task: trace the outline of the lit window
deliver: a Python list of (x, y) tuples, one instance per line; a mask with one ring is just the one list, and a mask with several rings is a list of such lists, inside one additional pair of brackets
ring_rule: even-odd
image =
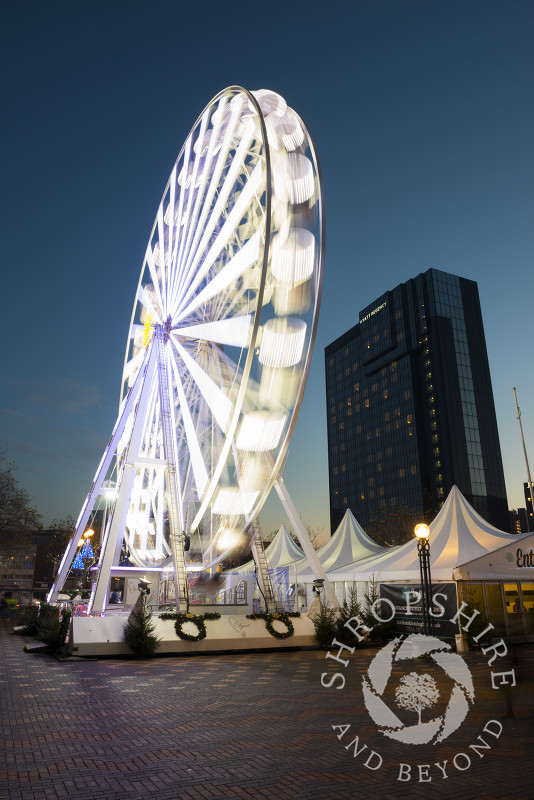
[(404, 393), (404, 399), (406, 400), (410, 399), (411, 395), (411, 394), (410, 390), (406, 390)]
[(377, 438), (380, 437), (380, 429), (379, 427), (375, 429), (375, 435)]
[(371, 387), (371, 390), (373, 393), (377, 391), (378, 389), (378, 383), (373, 383)]
[(377, 472), (381, 472), (382, 470), (382, 463), (378, 463), (377, 466)]
[(405, 468), (401, 467), (399, 470), (399, 476), (400, 478), (404, 478), (405, 476)]
[(389, 411), (385, 413), (384, 418), (387, 423), (390, 419), (390, 413)]
[(354, 385), (354, 389), (355, 391), (359, 391), (360, 386), (359, 382), (356, 382)]
[(369, 398), (366, 398), (364, 404), (366, 408), (369, 408), (370, 406), (370, 402)]
[(388, 397), (388, 389), (385, 389), (383, 393), (384, 400), (385, 399), (389, 398)]
[(412, 424), (413, 419), (413, 415), (412, 414), (408, 414), (406, 418), (406, 421), (408, 425)]

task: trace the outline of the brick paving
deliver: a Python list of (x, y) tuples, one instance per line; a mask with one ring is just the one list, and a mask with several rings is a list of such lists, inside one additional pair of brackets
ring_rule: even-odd
[[(23, 653), (26, 638), (10, 635), (12, 623), (0, 619), (0, 691), (2, 718), (0, 800), (131, 800), (151, 798), (162, 800), (397, 800), (427, 798), (474, 800), (533, 800), (534, 796), (534, 645), (516, 646), (507, 662), (517, 669), (518, 686), (506, 692), (490, 689), (490, 669), (481, 653), (465, 654), (475, 682), (475, 703), (460, 729), (439, 745), (404, 745), (385, 738), (375, 727), (362, 703), (361, 678), (376, 650), (356, 650), (345, 669), (319, 650), (161, 658), (145, 661), (112, 659), (61, 662), (51, 656)], [(478, 754), (469, 749), (491, 718), (504, 725), (499, 740), (486, 735), (492, 749)], [(348, 681), (342, 690), (321, 687), (321, 673), (330, 675), (342, 671)], [(372, 749), (384, 759), (377, 771), (365, 767), (364, 761)], [(471, 767), (462, 771), (453, 764), (458, 753), (470, 753)], [(399, 761), (412, 766), (412, 781), (398, 781)], [(351, 724), (347, 737), (338, 740), (331, 726)], [(350, 743), (356, 735), (367, 748), (357, 757)], [(443, 677), (438, 684), (443, 696), (450, 688)], [(418, 765), (423, 765), (421, 775), (433, 779), (418, 781)], [(460, 768), (466, 765), (465, 756), (456, 759)], [(447, 779), (433, 764), (442, 763)]]

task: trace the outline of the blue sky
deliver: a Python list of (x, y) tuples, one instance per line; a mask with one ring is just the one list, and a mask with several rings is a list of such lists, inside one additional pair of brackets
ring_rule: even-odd
[[(306, 524), (329, 531), (323, 348), (356, 322), (358, 311), (388, 289), (433, 266), (477, 281), (479, 285), (510, 507), (522, 505), (522, 484), (526, 477), (512, 389), (517, 387), (527, 445), (534, 463), (534, 381), (530, 351), (534, 337), (532, 278), (534, 183), (534, 107), (532, 102), (534, 10), (532, 2), (376, 1), (329, 4), (188, 4), (163, 0), (77, 3), (4, 0), (0, 9), (0, 56), (2, 63), (1, 173), (3, 372), (0, 399), (0, 436), (45, 521), (78, 513), (115, 420), (126, 338), (140, 267), (157, 207), (175, 158), (200, 111), (219, 90), (231, 84), (278, 90), (303, 117), (314, 137), (324, 176), (327, 228), (325, 279), (317, 343), (308, 386), (290, 450), (284, 479)], [(269, 532), (285, 519), (276, 498), (262, 512), (263, 528)]]

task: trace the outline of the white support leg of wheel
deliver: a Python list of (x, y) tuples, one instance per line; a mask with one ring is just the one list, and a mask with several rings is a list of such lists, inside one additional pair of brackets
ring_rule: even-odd
[(145, 420), (150, 394), (153, 372), (156, 368), (156, 347), (151, 345), (145, 379), (140, 393), (133, 426), (125, 458), (125, 463), (118, 489), (117, 497), (110, 527), (103, 543), (96, 581), (89, 604), (88, 611), (90, 615), (98, 615), (105, 609), (107, 593), (110, 578), (110, 574), (118, 547), (119, 536), (124, 534), (125, 523), (135, 475), (135, 460), (139, 454), (140, 447), (145, 427)]
[(324, 582), (324, 594), (332, 609), (339, 609), (339, 601), (335, 594), (334, 588), (328, 578), (320, 561), (311, 543), (306, 530), (286, 488), (282, 477), (279, 477), (273, 484), (291, 523), (296, 533), (303, 551), (311, 566), (316, 579), (322, 579)]
[(123, 433), (127, 421), (137, 400), (142, 387), (148, 366), (148, 361), (139, 371), (119, 414), (107, 447), (96, 473), (92, 486), (87, 496), (77, 521), (75, 529), (61, 562), (55, 582), (46, 601), (51, 604), (56, 602), (59, 593), (63, 587), (70, 571), (78, 544), (97, 499), (100, 493), (112, 460), (116, 452), (117, 445)]

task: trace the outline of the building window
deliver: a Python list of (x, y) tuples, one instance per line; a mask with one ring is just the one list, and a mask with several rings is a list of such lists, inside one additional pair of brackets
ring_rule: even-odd
[(405, 400), (409, 400), (411, 396), (411, 392), (410, 390), (406, 390), (404, 393), (404, 398)]
[(364, 402), (365, 407), (368, 408), (370, 407), (370, 399), (368, 398), (366, 398)]
[(412, 424), (413, 420), (413, 416), (412, 414), (408, 414), (406, 418), (406, 421), (408, 425)]
[(399, 470), (399, 476), (400, 478), (404, 478), (405, 476), (405, 468), (403, 467), (402, 466)]

